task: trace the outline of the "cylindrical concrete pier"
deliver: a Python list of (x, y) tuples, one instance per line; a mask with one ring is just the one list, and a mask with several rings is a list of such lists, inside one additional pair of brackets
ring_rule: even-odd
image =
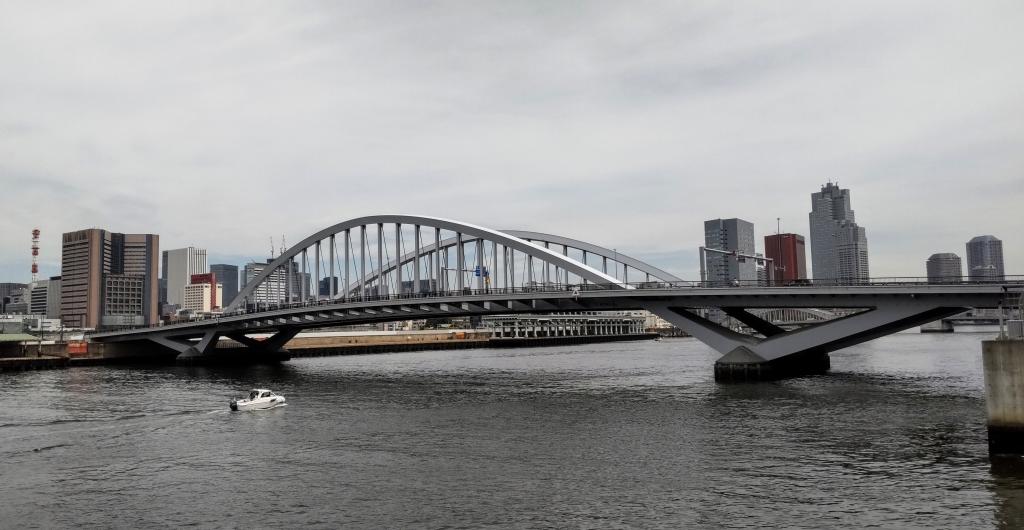
[(983, 340), (983, 356), (987, 409), (989, 451), (991, 455), (1024, 455), (1024, 340)]

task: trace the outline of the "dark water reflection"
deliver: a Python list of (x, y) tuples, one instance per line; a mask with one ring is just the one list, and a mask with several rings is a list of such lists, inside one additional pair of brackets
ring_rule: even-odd
[[(489, 525), (541, 527), (973, 527), (1022, 527), (1024, 475), (990, 467), (986, 443), (979, 335), (900, 334), (834, 354), (832, 375), (764, 384), (716, 385), (710, 377), (714, 352), (689, 339), (521, 350), (475, 350), (303, 359), (276, 367), (233, 368), (91, 368), (0, 376), (0, 527), (121, 527), (194, 525), (228, 527), (477, 527)], [(288, 395), (289, 407), (260, 413), (227, 413), (227, 399), (259, 384)]]

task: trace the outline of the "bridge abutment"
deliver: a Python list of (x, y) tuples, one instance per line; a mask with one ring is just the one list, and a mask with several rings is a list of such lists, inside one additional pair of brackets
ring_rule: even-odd
[(989, 453), (994, 456), (1007, 455), (1024, 455), (1024, 340), (984, 340), (982, 344), (986, 398)]

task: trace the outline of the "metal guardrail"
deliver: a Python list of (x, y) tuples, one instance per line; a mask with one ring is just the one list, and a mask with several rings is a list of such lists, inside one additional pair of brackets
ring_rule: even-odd
[(965, 280), (961, 278), (887, 277), (864, 279), (797, 280), (781, 284), (757, 281), (697, 281), (663, 282), (659, 281), (601, 284), (553, 284), (524, 287), (473, 289), (421, 292), (406, 292), (388, 295), (369, 295), (361, 296), (357, 293), (346, 297), (338, 296), (332, 299), (321, 298), (289, 303), (266, 303), (250, 304), (242, 310), (225, 313), (207, 315), (181, 322), (129, 328), (120, 330), (110, 330), (94, 331), (88, 335), (161, 328), (219, 320), (223, 318), (259, 314), (282, 310), (334, 305), (341, 303), (404, 301), (411, 302), (462, 296), (480, 296), (522, 294), (580, 294), (586, 292), (632, 290), (726, 289), (745, 288), (781, 288), (797, 290), (826, 287), (895, 287), (918, 286), (947, 287), (961, 285), (972, 286), (983, 285), (1024, 286), (1024, 276), (1006, 276), (1004, 280)]

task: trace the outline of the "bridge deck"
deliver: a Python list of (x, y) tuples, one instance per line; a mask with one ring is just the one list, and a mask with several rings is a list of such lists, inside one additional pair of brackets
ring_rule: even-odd
[(576, 311), (649, 309), (652, 304), (686, 308), (871, 308), (901, 299), (926, 299), (943, 307), (997, 307), (1004, 299), (1009, 291), (1024, 288), (1024, 282), (1017, 283), (948, 285), (911, 284), (836, 286), (744, 287), (665, 287), (615, 288), (584, 286), (576, 290), (501, 290), (469, 291), (465, 294), (452, 293), (391, 296), (378, 299), (349, 301), (325, 300), (276, 307), (268, 310), (252, 311), (169, 325), (94, 333), (89, 338), (100, 341), (137, 340), (152, 334), (198, 337), (210, 330), (266, 330), (286, 326), (303, 328), (452, 316), (511, 313), (527, 311)]

